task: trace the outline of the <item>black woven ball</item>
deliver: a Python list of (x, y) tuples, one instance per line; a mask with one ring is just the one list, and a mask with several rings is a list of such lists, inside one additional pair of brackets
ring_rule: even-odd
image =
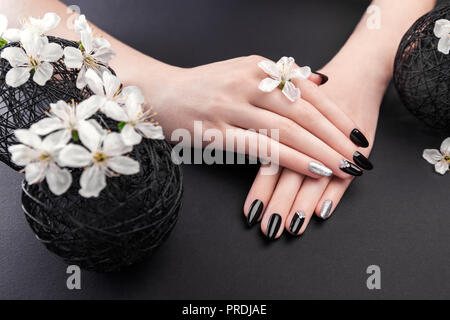
[[(59, 100), (80, 102), (91, 94), (88, 89), (79, 90), (76, 86), (76, 82), (78, 71), (74, 69), (68, 69), (62, 60), (52, 63), (54, 70), (53, 75), (44, 87), (33, 82), (32, 77), (24, 84), (16, 88), (8, 86), (5, 81), (6, 73), (12, 68), (6, 59), (0, 59), (0, 160), (17, 171), (21, 168), (11, 162), (10, 155), (8, 151), (8, 147), (17, 143), (14, 133), (15, 129), (29, 128), (34, 123), (45, 117), (45, 111), (49, 110), (50, 103), (54, 103)], [(49, 42), (57, 43), (64, 48), (68, 46), (79, 47), (76, 42), (54, 37), (48, 37)], [(20, 45), (17, 41), (6, 45), (0, 51), (9, 46), (16, 47)]]
[(402, 101), (410, 112), (429, 126), (438, 129), (450, 130), (450, 55), (443, 54), (437, 50), (439, 38), (434, 35), (433, 30), (435, 25), (435, 21), (441, 19), (450, 19), (450, 3), (446, 2), (420, 18), (415, 22), (403, 37), (396, 55), (394, 69), (394, 82), (398, 92)]
[(28, 222), (38, 238), (48, 249), (64, 259), (69, 264), (75, 264), (85, 269), (102, 272), (116, 271), (142, 260), (150, 255), (167, 237), (175, 224), (181, 204), (182, 192), (182, 174), (179, 166), (174, 165), (171, 159), (171, 147), (165, 140), (144, 140), (141, 144), (136, 145), (130, 156), (140, 162), (142, 168), (138, 174), (129, 176), (125, 175), (108, 179), (107, 185), (98, 198), (83, 198), (78, 193), (79, 187), (78, 183), (82, 170), (72, 170), (74, 182), (68, 191), (61, 196), (56, 196), (51, 193), (46, 183), (30, 185), (23, 181), (22, 205)]
[[(69, 190), (61, 196), (55, 196), (49, 189), (46, 182), (29, 186), (24, 180), (22, 184), (22, 203), (26, 218), (37, 237), (48, 249), (64, 259), (68, 264), (75, 264), (85, 269), (103, 272), (116, 271), (142, 260), (159, 247), (175, 225), (181, 204), (182, 192), (182, 175), (180, 167), (172, 162), (170, 145), (164, 140), (151, 140), (143, 139), (142, 143), (134, 147), (131, 157), (140, 163), (140, 173), (129, 176), (125, 175), (107, 179), (107, 185), (98, 198), (83, 198), (78, 194), (81, 169), (72, 169), (73, 183)], [(87, 88), (80, 90), (76, 88), (77, 70), (67, 69), (62, 60), (53, 64), (55, 73), (45, 86), (39, 86), (31, 79), (18, 88), (9, 87), (5, 82), (6, 73), (11, 67), (5, 59), (0, 59), (0, 161), (17, 170), (22, 169), (12, 163), (7, 148), (17, 142), (13, 132), (18, 128), (27, 128), (44, 117), (51, 104), (59, 100), (80, 102), (92, 94)], [(96, 120), (112, 131), (118, 131), (117, 123), (97, 115)], [(70, 46), (79, 47), (76, 42), (50, 37), (48, 41), (58, 43), (63, 47)], [(17, 42), (8, 46), (18, 46)]]

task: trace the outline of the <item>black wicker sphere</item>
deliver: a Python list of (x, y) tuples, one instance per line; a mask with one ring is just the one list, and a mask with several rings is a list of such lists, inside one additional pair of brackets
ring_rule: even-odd
[(29, 185), (24, 181), (22, 185), (22, 204), (28, 222), (38, 238), (48, 249), (64, 259), (65, 263), (77, 265), (84, 269), (102, 272), (116, 271), (142, 260), (147, 257), (162, 244), (176, 223), (182, 196), (182, 174), (179, 166), (173, 164), (171, 157), (171, 146), (164, 140), (144, 140), (141, 144), (136, 145), (130, 156), (141, 163), (141, 169), (138, 174), (129, 176), (125, 175), (108, 179), (107, 185), (98, 198), (83, 198), (78, 193), (81, 170), (72, 170), (74, 182), (68, 191), (61, 196), (56, 196), (51, 193), (46, 183)]
[[(38, 238), (48, 249), (64, 259), (68, 264), (75, 264), (85, 269), (102, 272), (116, 271), (142, 260), (162, 244), (176, 223), (182, 197), (182, 175), (180, 167), (173, 163), (171, 157), (171, 148), (166, 140), (145, 140), (134, 148), (130, 156), (140, 163), (140, 173), (130, 176), (124, 175), (107, 179), (107, 185), (98, 198), (82, 198), (78, 192), (80, 187), (78, 183), (82, 170), (78, 169), (72, 170), (73, 184), (67, 192), (60, 196), (55, 196), (49, 189), (46, 182), (30, 185), (23, 181), (22, 186), (22, 205), (28, 222)], [(22, 169), (11, 162), (8, 147), (17, 143), (14, 133), (16, 129), (27, 128), (44, 117), (51, 104), (60, 100), (80, 102), (93, 93), (86, 88), (80, 91), (76, 86), (77, 70), (67, 68), (62, 60), (52, 64), (54, 68), (53, 76), (44, 86), (40, 86), (31, 79), (18, 88), (9, 87), (5, 82), (5, 76), (11, 67), (6, 59), (0, 59), (0, 160), (15, 170)], [(117, 123), (97, 115), (96, 120), (102, 123), (104, 127), (114, 131), (118, 130)], [(79, 47), (76, 42), (48, 36), (50, 42), (59, 43), (63, 48), (68, 46)], [(11, 43), (6, 46), (18, 46), (18, 43)]]
[(436, 20), (443, 19), (450, 19), (450, 2), (447, 2), (442, 5), (437, 7), (417, 20), (406, 33), (402, 39), (396, 55), (394, 69), (394, 82), (398, 92), (402, 101), (410, 112), (430, 127), (446, 131), (450, 129), (450, 54), (445, 54), (438, 51), (437, 47), (439, 39), (434, 35), (433, 31)]
[[(54, 103), (59, 100), (80, 102), (92, 94), (88, 89), (79, 90), (76, 86), (77, 70), (67, 68), (62, 60), (52, 63), (54, 70), (53, 75), (44, 87), (35, 83), (31, 78), (24, 84), (16, 88), (8, 86), (5, 81), (6, 73), (12, 68), (6, 59), (0, 59), (0, 160), (17, 171), (21, 168), (11, 162), (8, 147), (17, 143), (14, 133), (15, 129), (29, 128), (34, 123), (45, 117), (45, 111), (48, 111), (50, 103)], [(68, 46), (79, 47), (76, 42), (48, 36), (49, 42), (57, 43), (64, 48)], [(17, 41), (6, 45), (0, 51), (9, 46), (16, 47), (20, 45)]]

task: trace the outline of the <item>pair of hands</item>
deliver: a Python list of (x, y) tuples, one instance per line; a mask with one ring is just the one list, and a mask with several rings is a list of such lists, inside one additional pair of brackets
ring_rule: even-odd
[[(363, 73), (350, 76), (346, 72), (348, 68), (339, 61), (329, 63), (321, 72), (329, 76), (329, 81), (321, 86), (322, 77), (313, 74), (308, 80), (293, 80), (294, 84), (301, 90), (302, 98), (294, 102), (289, 101), (278, 88), (268, 94), (257, 89), (260, 81), (268, 76), (256, 64), (266, 59), (259, 56), (250, 56), (220, 62), (191, 69), (181, 69), (167, 66), (164, 73), (170, 80), (170, 86), (161, 87), (164, 81), (151, 85), (155, 92), (164, 93), (152, 97), (152, 103), (156, 106), (167, 137), (178, 128), (186, 128), (194, 135), (194, 121), (203, 121), (203, 130), (217, 129), (226, 137), (226, 130), (233, 130), (244, 139), (258, 138), (259, 145), (275, 145), (279, 153), (280, 168), (276, 174), (266, 175), (260, 170), (244, 204), (244, 213), (250, 226), (261, 220), (261, 230), (271, 239), (278, 238), (285, 229), (296, 235), (303, 233), (314, 212), (323, 218), (328, 218), (344, 193), (354, 175), (360, 175), (361, 169), (354, 165), (355, 169), (347, 172), (341, 169), (342, 160), (353, 161), (368, 168), (370, 164), (366, 158), (370, 151), (374, 138), (379, 107), (384, 90), (365, 84)], [(279, 141), (248, 129), (279, 129)], [(322, 175), (311, 169), (310, 163), (320, 164), (332, 170), (334, 176)], [(354, 143), (365, 146), (363, 138), (350, 135), (356, 129), (364, 133), (369, 143), (368, 147), (362, 148)], [(253, 156), (258, 156), (257, 150), (248, 146), (244, 152)], [(230, 144), (224, 139), (222, 148), (226, 149)]]

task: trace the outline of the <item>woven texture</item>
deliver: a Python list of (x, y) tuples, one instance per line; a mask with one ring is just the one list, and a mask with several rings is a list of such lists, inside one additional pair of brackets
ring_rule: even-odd
[[(103, 272), (116, 271), (142, 260), (162, 244), (176, 223), (182, 199), (182, 175), (180, 167), (175, 165), (171, 159), (171, 146), (164, 140), (151, 140), (143, 139), (142, 143), (134, 147), (131, 157), (140, 163), (140, 173), (129, 176), (125, 175), (107, 179), (107, 185), (98, 198), (83, 198), (78, 193), (82, 169), (72, 169), (73, 183), (70, 189), (61, 196), (55, 196), (49, 189), (46, 182), (33, 185), (22, 182), (22, 205), (28, 222), (38, 238), (48, 249), (64, 259), (69, 264), (75, 264), (85, 269)], [(77, 71), (66, 68), (62, 60), (54, 63), (54, 74), (45, 86), (39, 86), (31, 79), (18, 88), (12, 88), (6, 85), (5, 78), (7, 72), (11, 67), (5, 59), (0, 59), (0, 160), (16, 170), (22, 169), (11, 162), (7, 147), (17, 143), (13, 131), (20, 128), (28, 128), (34, 123), (43, 118), (51, 103), (55, 103), (59, 100), (80, 102), (92, 94), (88, 89), (80, 90), (76, 88)], [(117, 122), (103, 118), (100, 113), (94, 117), (103, 127), (112, 131), (118, 131)], [(78, 47), (78, 43), (57, 38), (49, 37), (49, 41), (57, 43), (63, 47), (70, 46)], [(18, 43), (13, 43), (9, 46), (18, 46)]]
[[(35, 83), (31, 78), (24, 84), (16, 88), (8, 86), (5, 81), (6, 73), (12, 68), (6, 59), (0, 59), (0, 160), (17, 171), (21, 169), (10, 161), (10, 155), (7, 147), (17, 143), (16, 139), (14, 135), (14, 130), (23, 128), (27, 129), (32, 124), (45, 117), (45, 111), (48, 111), (50, 103), (54, 103), (59, 100), (80, 102), (90, 95), (89, 89), (79, 90), (76, 86), (77, 70), (67, 68), (61, 58), (58, 62), (52, 63), (54, 70), (53, 75), (44, 87)], [(78, 43), (54, 37), (48, 37), (49, 41), (60, 44), (63, 48), (69, 46), (78, 47)], [(0, 51), (9, 46), (16, 47), (20, 45), (16, 42), (7, 45), (3, 48)]]
[(78, 195), (80, 170), (73, 170), (74, 182), (69, 191), (61, 196), (55, 196), (50, 192), (46, 183), (30, 185), (23, 181), (22, 203), (27, 220), (39, 239), (48, 249), (64, 259), (69, 264), (75, 264), (85, 269), (103, 272), (116, 271), (142, 260), (151, 254), (155, 248), (159, 247), (175, 225), (181, 204), (182, 192), (182, 177), (180, 167), (173, 164), (171, 160), (171, 147), (165, 140), (144, 140), (141, 144), (135, 147), (130, 156), (141, 163), (141, 169), (138, 174), (130, 176), (123, 175), (119, 177), (109, 179), (107, 185), (98, 198), (83, 198)]
[(437, 47), (439, 39), (434, 35), (433, 31), (436, 20), (443, 19), (450, 19), (450, 2), (447, 2), (417, 20), (404, 36), (401, 42), (395, 59), (394, 74), (394, 82), (402, 101), (410, 112), (429, 126), (434, 128), (449, 131), (450, 126), (450, 54), (446, 55), (438, 51)]

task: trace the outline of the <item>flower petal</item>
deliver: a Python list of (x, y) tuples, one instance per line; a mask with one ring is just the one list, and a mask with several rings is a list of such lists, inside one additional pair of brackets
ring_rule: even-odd
[(112, 169), (114, 171), (120, 174), (128, 175), (132, 175), (138, 173), (140, 169), (139, 164), (137, 161), (128, 157), (122, 156), (117, 156), (119, 157), (115, 157), (108, 159), (108, 167)]
[(297, 68), (293, 68), (291, 72), (288, 75), (288, 79), (291, 79), (296, 78), (302, 80), (307, 80), (311, 74), (311, 68), (307, 66), (303, 66), (305, 67)]
[(81, 42), (83, 47), (85, 50), (86, 54), (90, 54), (92, 52), (93, 48), (93, 40), (91, 32), (89, 32), (86, 30), (82, 30), (80, 33)]
[(145, 99), (141, 91), (138, 87), (134, 86), (128, 86), (123, 88), (119, 97), (118, 102), (121, 103), (126, 103), (129, 99), (133, 103), (141, 104), (145, 102)]
[(36, 162), (33, 162), (26, 165), (25, 170), (25, 179), (28, 183), (29, 184), (34, 184), (40, 182), (45, 178), (47, 171), (48, 166), (47, 164), (40, 161)]
[(21, 144), (16, 144), (18, 145), (13, 145), (8, 148), (9, 153), (10, 151), (11, 157), (11, 161), (17, 165), (20, 166), (25, 166), (33, 160), (38, 158), (41, 154), (39, 152), (25, 145)]
[(0, 36), (2, 36), (2, 34), (6, 31), (8, 23), (7, 17), (5, 15), (1, 14), (0, 15)]
[(447, 155), (450, 156), (450, 137), (447, 137), (442, 143), (440, 147), (440, 150), (443, 155)]
[(112, 98), (117, 92), (120, 86), (120, 82), (118, 78), (110, 73), (109, 71), (104, 71), (102, 76), (103, 78), (103, 83), (105, 91), (107, 97)]
[(299, 99), (301, 95), (300, 93), (300, 89), (295, 87), (293, 83), (291, 81), (287, 81), (284, 86), (282, 91), (285, 96), (291, 101), (293, 102)]
[(76, 84), (77, 88), (81, 90), (82, 89), (86, 86), (87, 82), (86, 84), (85, 74), (87, 70), (85, 66), (82, 66), (78, 74)]
[(151, 139), (164, 139), (163, 131), (161, 126), (154, 125), (153, 123), (145, 122), (141, 123), (136, 124), (136, 129), (138, 129), (146, 138)]
[(41, 49), (48, 43), (48, 39), (46, 37), (42, 37), (34, 31), (30, 30), (26, 29), (28, 30), (23, 30), (21, 33), (21, 41), (22, 46), (29, 57), (35, 57), (35, 58), (39, 57)]
[(107, 117), (119, 122), (125, 122), (129, 120), (126, 112), (124, 108), (119, 106), (116, 102), (112, 101), (107, 101), (103, 107), (103, 111)]
[(69, 121), (71, 118), (71, 111), (72, 107), (68, 105), (65, 101), (61, 100), (58, 101), (58, 102), (50, 104), (50, 112), (57, 117), (64, 121)]
[[(113, 58), (115, 57), (115, 52), (110, 48), (109, 47), (109, 43), (108, 46), (104, 46), (96, 49), (95, 53), (91, 55), (95, 58), (94, 59), (103, 63), (106, 64)], [(101, 38), (103, 41), (107, 39)], [(95, 39), (101, 39), (99, 38), (98, 38)]]
[(119, 156), (128, 153), (132, 151), (132, 146), (127, 146), (122, 139), (121, 135), (118, 133), (114, 132), (107, 135), (104, 140), (103, 147), (103, 151), (107, 156), (112, 157)]
[(85, 31), (89, 33), (92, 33), (92, 29), (91, 28), (88, 24), (86, 20), (85, 15), (80, 15), (74, 22), (74, 29), (80, 36), (82, 31)]
[(440, 174), (443, 175), (448, 171), (449, 167), (449, 163), (444, 159), (442, 159), (442, 160), (436, 163), (435, 166), (435, 171)]
[(60, 119), (56, 118), (45, 118), (33, 124), (30, 128), (32, 131), (39, 135), (46, 135), (52, 132), (63, 128), (64, 124)]
[(8, 71), (5, 78), (6, 82), (6, 84), (12, 87), (18, 87), (27, 82), (30, 76), (30, 68), (26, 67), (16, 67), (18, 68), (13, 68)]
[(22, 48), (16, 47), (6, 47), (1, 53), (1, 58), (3, 58), (7, 60), (11, 65), (14, 68), (28, 65), (29, 61), (29, 59), (25, 52)]
[(450, 25), (450, 21), (446, 19), (440, 19), (436, 21), (435, 24), (433, 32), (434, 32), (435, 36), (441, 38), (445, 36), (449, 33)]
[(44, 33), (45, 33), (57, 27), (61, 19), (57, 14), (52, 12), (47, 12), (41, 20), (40, 23), (41, 32)]
[(445, 54), (449, 54), (450, 50), (450, 36), (446, 37), (444, 37), (439, 40), (438, 44), (438, 48), (437, 48), (439, 52), (441, 52)]
[(91, 68), (86, 71), (85, 78), (87, 83), (89, 87), (96, 95), (105, 96), (105, 92), (103, 86), (103, 82), (99, 75)]
[(85, 198), (94, 197), (98, 197), (100, 193), (106, 186), (106, 178), (104, 173), (98, 165), (94, 165), (86, 169), (82, 174), (80, 180), (80, 184), (81, 188), (78, 193)]
[(10, 42), (17, 42), (20, 40), (21, 36), (21, 30), (16, 28), (11, 28), (9, 29), (8, 29), (4, 32), (2, 37), (6, 40)]
[(42, 141), (40, 137), (36, 134), (30, 130), (24, 129), (16, 129), (14, 133), (19, 142), (23, 144), (27, 145), (36, 149), (38, 149), (41, 147)]
[(55, 62), (59, 60), (63, 55), (63, 51), (62, 47), (58, 44), (54, 43), (50, 43), (48, 44), (47, 44), (42, 48), (40, 56), (42, 61), (53, 62)]
[(78, 125), (78, 134), (80, 139), (84, 146), (86, 146), (91, 152), (95, 152), (99, 150), (102, 142), (103, 137), (99, 132), (96, 127), (91, 124), (90, 122), (86, 121), (81, 121)]
[(423, 158), (429, 162), (431, 164), (435, 164), (441, 160), (442, 159), (442, 155), (438, 150), (434, 149), (425, 149), (423, 152)]
[(63, 52), (64, 56), (64, 61), (65, 65), (69, 68), (81, 68), (83, 62), (83, 58), (82, 53), (79, 49), (72, 47), (65, 47)]
[(77, 105), (76, 106), (75, 112), (76, 114), (76, 118), (78, 121), (85, 120), (93, 116), (99, 109), (101, 105), (102, 97), (96, 96), (94, 95), (83, 101)]
[(49, 135), (43, 139), (41, 148), (46, 151), (52, 154), (53, 154), (53, 152), (62, 148), (65, 147), (72, 137), (71, 132), (70, 130), (60, 130), (58, 131), (53, 133)]
[(264, 78), (260, 83), (258, 87), (261, 91), (267, 92), (271, 92), (272, 91), (277, 87), (279, 86), (281, 82), (279, 80), (275, 80), (270, 78)]
[(135, 129), (132, 125), (128, 124), (126, 124), (121, 131), (120, 135), (121, 135), (123, 141), (125, 145), (131, 146), (136, 145), (140, 143), (142, 139), (142, 136), (138, 133), (137, 133)]
[(69, 144), (60, 151), (57, 161), (60, 165), (65, 166), (76, 168), (87, 166), (91, 162), (92, 158), (92, 154), (82, 146), (73, 144)]
[(272, 77), (272, 78), (280, 80), (282, 75), (281, 70), (274, 62), (266, 60), (265, 60), (258, 62), (258, 67), (259, 67), (266, 73)]
[(47, 172), (46, 176), (46, 180), (50, 190), (52, 193), (58, 196), (63, 194), (68, 190), (72, 183), (72, 177), (70, 173), (67, 169), (63, 169), (59, 168), (56, 164), (51, 164)]
[(44, 62), (39, 65), (39, 66), (35, 68), (35, 72), (33, 78), (34, 82), (41, 86), (44, 86), (48, 80), (52, 77), (53, 73), (53, 66), (48, 62)]

